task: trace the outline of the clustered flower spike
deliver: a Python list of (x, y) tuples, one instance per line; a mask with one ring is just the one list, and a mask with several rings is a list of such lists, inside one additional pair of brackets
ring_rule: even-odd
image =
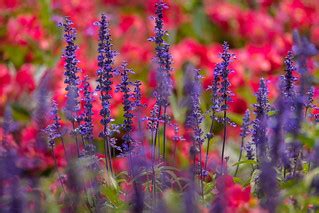
[(269, 94), (268, 88), (266, 84), (266, 81), (262, 78), (261, 77), (259, 88), (256, 94), (257, 99), (257, 103), (253, 105), (255, 110), (254, 111), (255, 114), (257, 119), (260, 119), (266, 116), (267, 117), (268, 117), (268, 113), (270, 110), (270, 106), (268, 98), (268, 94)]
[(136, 81), (133, 83), (134, 89), (133, 91), (134, 95), (134, 108), (142, 107), (144, 106), (141, 101), (142, 97), (141, 90), (141, 88), (140, 88), (142, 84), (141, 83), (140, 81)]
[[(220, 85), (220, 81), (222, 66), (221, 64), (216, 64), (216, 65), (213, 72), (214, 72), (214, 76), (213, 81), (211, 86), (209, 86), (208, 90), (210, 90), (212, 94), (211, 100), (212, 106), (211, 104), (211, 109), (213, 112), (217, 112), (219, 111), (221, 107), (220, 106), (220, 98), (218, 92)], [(213, 117), (212, 119), (214, 119)]]
[(312, 43), (304, 36), (300, 36), (299, 32), (296, 29), (293, 33), (293, 47), (292, 49), (294, 54), (297, 58), (297, 71), (302, 74), (303, 74), (307, 73), (307, 59), (312, 56), (314, 56), (319, 53), (318, 52), (318, 51), (313, 43)]
[(90, 145), (92, 145), (93, 139), (93, 131), (92, 114), (93, 116), (92, 106), (93, 98), (92, 93), (90, 90), (90, 85), (88, 81), (88, 76), (85, 76), (83, 80), (83, 93), (84, 97), (83, 98), (84, 104), (83, 123), (80, 125), (79, 130), (80, 133), (86, 141), (90, 143)]
[(102, 108), (100, 114), (102, 118), (101, 123), (104, 127), (104, 128), (100, 135), (103, 138), (107, 137), (110, 133), (109, 128), (109, 123), (111, 122), (110, 105), (110, 99), (112, 98), (111, 94), (112, 88), (112, 80), (115, 70), (113, 67), (114, 62), (114, 58), (116, 54), (112, 49), (111, 37), (109, 27), (109, 23), (105, 14), (101, 14), (101, 20), (96, 23), (97, 26), (99, 26), (99, 31), (98, 54), (98, 62), (97, 79), (98, 85), (96, 90), (100, 92), (100, 97)]
[(297, 78), (293, 76), (293, 71), (297, 70), (296, 69), (293, 62), (293, 55), (291, 51), (289, 51), (287, 56), (286, 56), (284, 61), (285, 65), (285, 75), (282, 76), (283, 86), (283, 93), (286, 97), (287, 98), (293, 98), (295, 95), (295, 87), (294, 83), (296, 82)]
[(201, 112), (200, 103), (200, 98), (201, 86), (200, 82), (201, 76), (199, 73), (199, 70), (195, 69), (193, 71), (193, 75), (194, 77), (190, 97), (191, 95), (191, 103), (190, 112), (191, 112), (187, 119), (187, 125), (193, 129), (194, 131), (194, 139), (196, 142), (199, 147), (203, 142), (202, 136), (203, 132), (200, 127), (201, 124), (203, 120), (203, 116)]
[(255, 150), (252, 142), (248, 142), (244, 147), (245, 147), (246, 155), (247, 159), (250, 160), (254, 160), (255, 156)]
[(233, 94), (231, 90), (230, 89), (231, 84), (229, 80), (229, 74), (231, 73), (231, 69), (230, 71), (229, 66), (231, 62), (234, 58), (234, 55), (230, 53), (229, 52), (229, 44), (226, 42), (224, 42), (223, 47), (223, 51), (220, 56), (223, 61), (220, 64), (220, 72), (221, 84), (218, 92), (219, 92), (221, 100), (221, 105), (220, 107), (221, 111), (224, 111), (228, 109), (228, 103), (232, 100), (231, 97)]
[(155, 28), (155, 36), (148, 39), (156, 44), (155, 51), (156, 49), (156, 56), (155, 60), (157, 64), (157, 86), (156, 90), (154, 94), (157, 100), (157, 104), (164, 107), (168, 106), (168, 98), (171, 94), (172, 88), (172, 81), (170, 71), (171, 73), (172, 67), (171, 69), (172, 58), (169, 50), (170, 46), (168, 43), (164, 41), (164, 36), (168, 34), (163, 28), (163, 10), (168, 8), (167, 4), (162, 1), (156, 2), (156, 7)]
[(54, 147), (55, 143), (55, 139), (62, 137), (61, 133), (60, 132), (61, 125), (60, 122), (61, 119), (60, 118), (58, 115), (58, 110), (57, 103), (53, 100), (52, 99), (51, 107), (51, 111), (50, 113), (52, 117), (53, 123), (47, 126), (44, 131), (45, 131), (48, 136), (49, 143), (50, 147)]
[(149, 121), (147, 123), (147, 128), (153, 133), (155, 133), (160, 121), (160, 119), (158, 119), (159, 111), (159, 106), (156, 104), (155, 104), (152, 109), (150, 113), (150, 116), (145, 118), (145, 120)]
[(77, 113), (79, 110), (78, 104), (79, 104), (78, 98), (79, 96), (79, 92), (78, 88), (79, 82), (78, 72), (80, 72), (80, 68), (78, 66), (79, 61), (76, 57), (76, 52), (79, 46), (75, 45), (76, 35), (76, 28), (72, 27), (73, 23), (70, 19), (66, 17), (63, 23), (60, 23), (59, 26), (64, 28), (64, 38), (67, 45), (66, 46), (62, 55), (65, 61), (64, 69), (65, 69), (64, 75), (65, 79), (64, 83), (66, 84), (67, 97), (68, 99), (72, 98), (75, 100), (70, 100), (72, 103), (72, 108), (67, 108), (68, 113), (70, 117), (68, 118), (71, 120), (77, 120)]
[(132, 118), (133, 120), (133, 115), (132, 111), (134, 107), (134, 103), (132, 102), (132, 98), (133, 96), (131, 92), (130, 85), (131, 87), (132, 83), (129, 79), (129, 73), (133, 73), (132, 70), (131, 70), (127, 68), (127, 64), (123, 64), (122, 69), (121, 75), (122, 77), (121, 82), (116, 88), (116, 92), (122, 91), (123, 95), (123, 99), (122, 97), (124, 112), (124, 116), (123, 114), (124, 120), (123, 129), (125, 133), (123, 137), (123, 142), (124, 140), (123, 146), (123, 150), (124, 152), (128, 152), (133, 144), (132, 143), (133, 139), (131, 136), (131, 132), (133, 129), (132, 123), (133, 124)]
[(270, 105), (268, 99), (268, 89), (266, 83), (266, 81), (262, 78), (261, 77), (259, 88), (256, 94), (257, 98), (257, 102), (254, 106), (254, 112), (256, 116), (256, 118), (253, 123), (253, 129), (252, 133), (253, 141), (256, 147), (257, 159), (261, 158), (261, 160), (265, 160), (264, 157), (266, 156), (267, 140), (267, 134), (266, 136), (267, 126), (268, 113), (270, 110)]
[(304, 104), (306, 109), (310, 109), (315, 107), (314, 103), (313, 105), (314, 99), (313, 101), (314, 93), (314, 87), (310, 87), (310, 88), (306, 94), (306, 99)]
[(240, 136), (244, 138), (248, 136), (250, 133), (250, 112), (248, 108), (245, 112), (243, 119), (243, 124), (242, 124)]

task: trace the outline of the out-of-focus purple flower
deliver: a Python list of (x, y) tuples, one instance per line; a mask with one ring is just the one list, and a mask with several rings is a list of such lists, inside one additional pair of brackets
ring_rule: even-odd
[(192, 71), (194, 72), (193, 76), (194, 76), (193, 82), (190, 94), (191, 103), (190, 108), (190, 114), (187, 118), (186, 124), (193, 129), (194, 133), (194, 141), (195, 139), (197, 145), (200, 146), (204, 141), (202, 138), (203, 132), (200, 127), (201, 124), (203, 120), (203, 116), (201, 112), (200, 103), (200, 98), (201, 86), (200, 82), (201, 76), (199, 73), (199, 70), (195, 69)]
[(240, 136), (244, 138), (248, 136), (249, 135), (251, 131), (250, 130), (250, 112), (248, 108), (245, 112), (243, 119), (243, 123), (241, 127), (241, 131)]
[(254, 160), (255, 154), (255, 150), (252, 142), (248, 142), (244, 147), (245, 147), (246, 155), (247, 159), (250, 160)]
[(50, 77), (50, 71), (48, 71), (44, 76), (40, 82), (38, 86), (37, 90), (35, 94), (36, 103), (36, 107), (33, 114), (33, 118), (36, 124), (38, 131), (36, 138), (36, 144), (38, 149), (43, 150), (47, 150), (47, 146), (46, 139), (44, 132), (42, 131), (46, 128), (48, 120), (47, 118), (49, 106), (49, 101), (48, 103), (49, 95), (49, 87), (51, 78)]
[(295, 95), (295, 83), (297, 80), (297, 78), (293, 76), (293, 73), (296, 69), (293, 62), (293, 55), (291, 51), (290, 50), (284, 60), (285, 66), (285, 74), (280, 78), (282, 78), (283, 86), (282, 84), (283, 94), (284, 94), (286, 98), (292, 99)]
[(279, 202), (278, 199), (277, 176), (276, 171), (271, 162), (263, 162), (261, 166), (261, 173), (259, 177), (258, 176), (259, 190), (259, 196), (261, 199), (261, 206), (266, 209), (270, 212), (276, 212), (276, 209)]
[(53, 123), (47, 126), (44, 131), (45, 131), (48, 136), (49, 142), (50, 147), (53, 148), (55, 144), (55, 139), (63, 137), (62, 136), (60, 132), (61, 125), (60, 122), (61, 119), (60, 118), (58, 115), (58, 110), (57, 103), (53, 100), (52, 99), (51, 108), (51, 112), (50, 112), (52, 117)]
[(19, 127), (20, 126), (19, 123), (15, 122), (12, 117), (12, 112), (10, 104), (7, 104), (5, 108), (4, 114), (3, 117), (3, 121), (1, 125), (1, 126), (3, 130), (2, 138), (2, 142), (4, 147), (7, 148), (6, 146), (8, 145), (7, 142), (7, 138), (9, 134), (17, 130)]
[(266, 157), (266, 152), (268, 144), (268, 139), (266, 134), (267, 130), (268, 113), (270, 110), (270, 105), (268, 99), (268, 89), (266, 83), (266, 81), (262, 78), (261, 77), (259, 88), (256, 94), (257, 99), (257, 103), (253, 105), (254, 107), (254, 112), (256, 116), (256, 118), (253, 122), (253, 128), (252, 133), (253, 141), (256, 147), (256, 150), (257, 160), (263, 161)]
[(310, 57), (318, 54), (318, 51), (313, 43), (312, 43), (304, 36), (300, 36), (299, 32), (296, 29), (293, 33), (293, 45), (292, 49), (294, 54), (297, 58), (297, 71), (303, 75), (304, 74), (308, 72), (307, 65), (307, 59), (310, 58)]
[(192, 88), (190, 88), (190, 113), (187, 118), (186, 121), (186, 125), (192, 129), (193, 131), (193, 145), (191, 149), (193, 156), (195, 165), (193, 165), (195, 172), (194, 174), (201, 174), (202, 172), (202, 167), (203, 166), (199, 165), (199, 169), (195, 166), (197, 166), (195, 161), (196, 155), (197, 157), (197, 152), (199, 152), (200, 163), (201, 163), (202, 157), (201, 151), (201, 147), (204, 141), (203, 136), (202, 138), (203, 132), (201, 128), (201, 125), (203, 121), (203, 117), (200, 106), (200, 101), (201, 85), (200, 81), (202, 77), (199, 73), (199, 70), (195, 69), (193, 69), (193, 75), (192, 73), (193, 79)]
[(314, 102), (313, 98), (314, 94), (314, 87), (310, 87), (310, 88), (306, 94), (305, 103), (304, 103), (306, 110), (314, 108), (316, 106), (312, 103)]
[(277, 161), (285, 155), (284, 150), (285, 147), (284, 142), (284, 124), (288, 122), (287, 115), (289, 115), (290, 111), (290, 110), (287, 106), (286, 96), (285, 91), (281, 91), (281, 92), (275, 103), (275, 106), (276, 114), (270, 118), (268, 123), (271, 131), (270, 150), (271, 159), (274, 165), (276, 165)]
[(156, 3), (156, 10), (155, 12), (156, 16), (154, 17), (155, 23), (155, 36), (150, 38), (149, 37), (149, 41), (154, 42), (156, 46), (155, 48), (156, 52), (156, 56), (155, 60), (157, 65), (157, 86), (154, 95), (156, 97), (158, 106), (167, 107), (169, 103), (168, 97), (171, 95), (172, 89), (172, 82), (170, 73), (172, 69), (171, 67), (172, 59), (169, 48), (170, 46), (166, 41), (165, 43), (164, 37), (167, 33), (163, 26), (163, 10), (168, 8), (167, 4), (161, 0)]

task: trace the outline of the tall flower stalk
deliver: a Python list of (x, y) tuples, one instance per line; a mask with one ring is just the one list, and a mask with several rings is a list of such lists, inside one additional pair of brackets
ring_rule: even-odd
[(222, 64), (216, 64), (216, 66), (214, 69), (214, 76), (213, 81), (211, 86), (209, 86), (208, 90), (210, 90), (212, 95), (211, 98), (211, 104), (210, 108), (211, 114), (211, 123), (209, 131), (206, 136), (207, 140), (207, 144), (205, 162), (204, 168), (205, 170), (207, 169), (208, 157), (210, 146), (210, 142), (213, 137), (214, 122), (216, 122), (216, 114), (220, 109), (220, 98), (218, 94), (218, 89), (220, 86), (221, 65)]
[(224, 156), (226, 140), (227, 130), (227, 124), (229, 120), (228, 121), (227, 113), (228, 107), (229, 109), (228, 103), (232, 100), (231, 97), (233, 94), (230, 89), (231, 84), (229, 80), (229, 75), (232, 71), (229, 67), (231, 61), (233, 60), (234, 56), (233, 54), (229, 53), (229, 46), (227, 42), (224, 42), (223, 47), (223, 51), (220, 57), (221, 57), (222, 60), (221, 65), (221, 86), (219, 90), (221, 101), (221, 111), (223, 111), (223, 123), (224, 127), (223, 140), (221, 156), (222, 164), (222, 170), (224, 170), (223, 168)]
[[(203, 121), (203, 117), (200, 106), (200, 100), (201, 86), (200, 82), (201, 76), (199, 73), (199, 70), (195, 69), (193, 71), (193, 79), (192, 88), (190, 88), (191, 93), (190, 94), (190, 113), (188, 117), (187, 116), (187, 120), (186, 125), (193, 129), (193, 144), (191, 148), (191, 154), (193, 158), (193, 176), (194, 176), (198, 173), (199, 173), (201, 178), (201, 182), (202, 196), (203, 194), (203, 185), (202, 156), (202, 145), (204, 141), (203, 137), (202, 139), (203, 132), (201, 128), (201, 125)], [(199, 168), (198, 170), (197, 165), (196, 158), (197, 154), (199, 154)]]
[(298, 138), (301, 130), (301, 124), (304, 118), (303, 114), (305, 110), (305, 102), (311, 83), (312, 85), (310, 74), (308, 70), (307, 62), (309, 58), (319, 53), (317, 49), (316, 49), (315, 45), (310, 42), (306, 37), (300, 35), (298, 31), (294, 31), (293, 35), (293, 39), (294, 43), (292, 48), (293, 52), (296, 57), (296, 70), (301, 74), (300, 80), (300, 84), (297, 97), (295, 99), (295, 107), (293, 123), (293, 127), (291, 131), (293, 137), (292, 150), (291, 154), (294, 162), (293, 176), (297, 173), (297, 168), (301, 163), (299, 158), (301, 154), (301, 150), (302, 146)]
[(127, 64), (123, 64), (121, 75), (121, 82), (116, 88), (116, 92), (122, 92), (123, 95), (122, 100), (123, 107), (124, 111), (124, 122), (122, 126), (123, 131), (124, 129), (124, 134), (122, 138), (123, 140), (122, 151), (123, 149), (123, 154), (131, 153), (131, 151), (134, 147), (133, 140), (131, 133), (133, 129), (133, 114), (134, 102), (132, 101), (133, 95), (130, 87), (134, 84), (130, 81), (129, 77), (129, 73), (133, 73), (132, 70), (131, 70), (127, 68)]
[(79, 61), (76, 57), (76, 51), (78, 50), (78, 46), (74, 43), (76, 39), (76, 29), (72, 26), (73, 22), (68, 18), (66, 17), (63, 23), (60, 23), (60, 25), (64, 30), (64, 37), (66, 44), (66, 46), (62, 55), (65, 61), (64, 67), (65, 71), (64, 74), (65, 78), (64, 82), (66, 85), (66, 89), (65, 87), (66, 93), (67, 101), (65, 110), (66, 116), (70, 121), (72, 123), (73, 133), (75, 135), (75, 139), (77, 148), (77, 153), (80, 157), (80, 147), (77, 136), (76, 129), (76, 123), (80, 122), (78, 115), (78, 111), (80, 110), (79, 103), (79, 91), (78, 87), (80, 82), (79, 81), (78, 73), (80, 72), (80, 68), (78, 66)]
[(106, 170), (112, 172), (111, 142), (110, 141), (111, 137), (110, 124), (111, 120), (110, 105), (112, 86), (113, 83), (112, 80), (115, 70), (113, 66), (116, 53), (112, 48), (111, 38), (109, 26), (109, 22), (105, 14), (102, 14), (100, 20), (96, 24), (99, 28), (98, 59), (97, 57), (98, 62), (97, 79), (98, 85), (96, 90), (100, 92), (100, 97), (102, 108), (100, 111), (100, 115), (102, 118), (100, 122), (103, 126), (103, 130), (100, 134), (100, 136), (104, 141), (104, 153), (106, 161)]
[[(167, 31), (164, 30), (163, 23), (163, 10), (168, 8), (167, 4), (160, 0), (156, 4), (156, 10), (155, 12), (156, 16), (154, 17), (155, 23), (155, 36), (150, 38), (149, 37), (149, 41), (154, 42), (156, 46), (155, 48), (156, 54), (155, 61), (157, 65), (157, 85), (154, 94), (156, 98), (156, 103), (159, 107), (158, 114), (158, 119), (163, 119), (163, 149), (162, 153), (164, 161), (165, 160), (166, 150), (166, 133), (167, 123), (169, 119), (167, 115), (167, 109), (169, 105), (169, 97), (172, 91), (172, 83), (171, 76), (170, 72), (172, 71), (171, 65), (172, 61), (172, 58), (169, 50), (170, 46), (164, 39), (165, 35), (167, 35)], [(155, 133), (153, 145), (155, 148), (156, 146), (158, 134), (158, 126)]]
[(90, 85), (88, 81), (88, 76), (85, 76), (83, 80), (83, 92), (84, 110), (82, 118), (83, 119), (83, 123), (79, 126), (79, 131), (83, 138), (86, 143), (85, 145), (85, 149), (88, 154), (93, 154), (95, 151), (95, 147), (93, 143), (93, 129), (92, 116), (93, 114), (92, 107), (93, 98), (92, 93), (90, 90)]
[(262, 78), (261, 77), (259, 88), (256, 94), (257, 99), (257, 103), (253, 105), (254, 107), (254, 112), (256, 116), (255, 120), (253, 122), (253, 129), (252, 133), (253, 141), (256, 147), (256, 156), (258, 161), (261, 162), (265, 160), (266, 156), (268, 140), (267, 137), (267, 129), (268, 113), (270, 110), (270, 105), (268, 99), (268, 89), (266, 83), (266, 81)]

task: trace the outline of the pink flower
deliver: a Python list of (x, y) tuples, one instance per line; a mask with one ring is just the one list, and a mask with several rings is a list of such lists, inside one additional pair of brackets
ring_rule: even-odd
[(18, 93), (25, 91), (28, 92), (32, 92), (35, 88), (35, 82), (33, 78), (34, 71), (32, 65), (30, 64), (24, 64), (19, 70), (16, 75), (16, 77), (15, 79), (17, 84), (17, 88), (19, 88), (19, 92)]
[(228, 175), (225, 175), (218, 177), (216, 181), (216, 186), (218, 191), (217, 196), (222, 196), (223, 202), (225, 202), (226, 206), (224, 207), (228, 210), (225, 212), (230, 212), (236, 210), (237, 210), (249, 203), (251, 196), (250, 192), (251, 190), (250, 186), (246, 187), (242, 187), (240, 184), (234, 183), (233, 178), (232, 176)]
[(24, 14), (14, 18), (10, 18), (10, 19), (7, 25), (7, 36), (10, 42), (21, 45), (26, 45), (29, 41), (30, 39), (34, 41), (34, 42), (38, 42), (40, 43), (40, 47), (44, 48), (46, 43), (45, 40), (44, 35), (44, 31), (41, 25), (36, 16), (30, 14), (26, 15)]

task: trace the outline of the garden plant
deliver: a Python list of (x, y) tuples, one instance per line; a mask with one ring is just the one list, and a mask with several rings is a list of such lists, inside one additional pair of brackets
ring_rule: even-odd
[(34, 1), (4, 0), (0, 5), (0, 80), (0, 107), (1, 115), (0, 146), (0, 212), (230, 212), (319, 212), (319, 140), (318, 87), (319, 5), (316, 1), (298, 0), (222, 1), (212, 0), (166, 1), (162, 0), (132, 1), (121, 0), (87, 1), (44, 0)]

